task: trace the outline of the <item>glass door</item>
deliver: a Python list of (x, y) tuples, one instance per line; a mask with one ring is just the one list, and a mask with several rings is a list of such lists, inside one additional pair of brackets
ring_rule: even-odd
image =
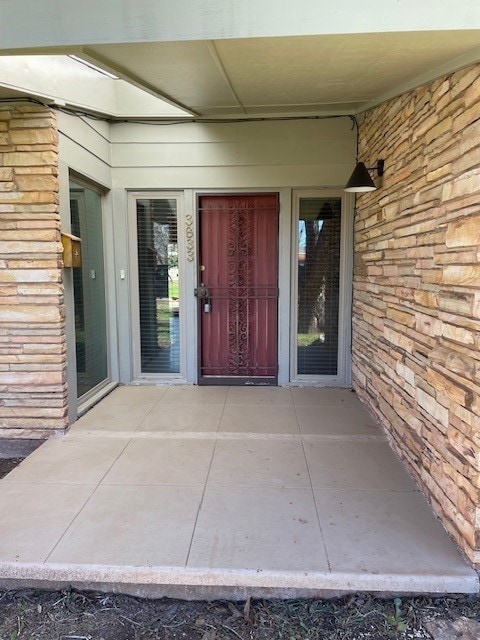
[(106, 314), (105, 277), (103, 242), (102, 205), (100, 192), (71, 180), (70, 189), (71, 229), (73, 234), (81, 238), (81, 250), (82, 262), (81, 267), (73, 269), (74, 306), (75, 310), (76, 368), (77, 376), (77, 397), (82, 399), (94, 389), (105, 383), (108, 379), (107, 319)]

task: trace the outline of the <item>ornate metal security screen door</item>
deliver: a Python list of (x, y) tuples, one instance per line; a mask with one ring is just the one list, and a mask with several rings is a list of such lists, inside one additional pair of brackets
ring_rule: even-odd
[(275, 193), (254, 195), (202, 196), (199, 202), (200, 224), (200, 255), (199, 286), (197, 293), (200, 318), (200, 361), (199, 384), (277, 384), (277, 311), (278, 289), (278, 197)]

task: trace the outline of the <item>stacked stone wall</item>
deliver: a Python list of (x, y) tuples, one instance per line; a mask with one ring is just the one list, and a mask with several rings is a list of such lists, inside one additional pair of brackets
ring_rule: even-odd
[(46, 108), (21, 103), (0, 105), (0, 437), (20, 437), (41, 438), (66, 427), (66, 359), (60, 230), (58, 203), (58, 138), (54, 114)]
[(480, 64), (439, 79), (366, 112), (360, 126), (359, 157), (371, 166), (380, 158), (385, 158), (385, 175), (377, 191), (357, 197), (355, 231), (354, 315), (353, 320), (353, 364), (354, 386), (361, 398), (369, 404), (387, 431), (393, 447), (416, 478), (438, 516), (473, 564), (480, 565), (480, 401)]

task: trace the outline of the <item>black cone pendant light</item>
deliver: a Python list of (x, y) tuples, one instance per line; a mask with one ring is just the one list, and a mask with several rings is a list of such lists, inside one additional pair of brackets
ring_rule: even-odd
[(363, 162), (357, 162), (356, 166), (349, 179), (344, 189), (347, 192), (358, 193), (362, 193), (376, 190), (376, 186), (369, 172), (369, 171), (376, 170), (379, 177), (383, 176), (384, 172), (384, 160), (378, 160), (376, 167), (367, 168)]

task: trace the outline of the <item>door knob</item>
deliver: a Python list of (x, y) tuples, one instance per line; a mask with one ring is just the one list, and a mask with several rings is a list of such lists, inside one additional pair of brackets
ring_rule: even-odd
[(201, 282), (200, 286), (194, 289), (194, 293), (195, 297), (203, 299), (209, 298), (209, 292), (207, 287), (202, 283)]

